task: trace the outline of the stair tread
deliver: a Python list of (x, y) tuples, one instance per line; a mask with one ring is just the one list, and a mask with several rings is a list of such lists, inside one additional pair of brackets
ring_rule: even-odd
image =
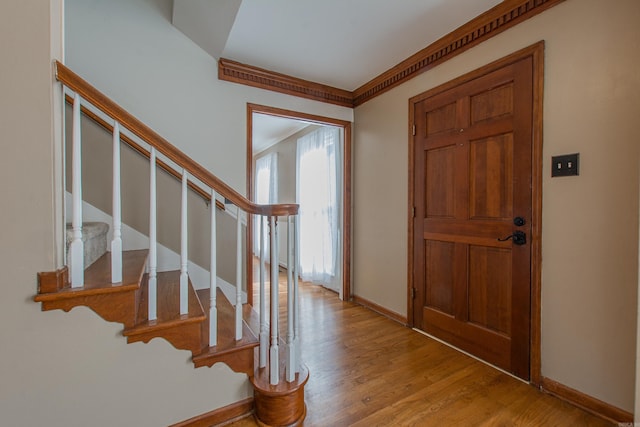
[(86, 269), (84, 273), (84, 286), (75, 288), (71, 288), (69, 284), (57, 292), (46, 294), (40, 294), (35, 297), (35, 301), (47, 301), (56, 299), (71, 298), (75, 298), (81, 296), (86, 296), (134, 290), (138, 288), (144, 274), (148, 252), (147, 250), (134, 250), (132, 251), (123, 251), (123, 263), (122, 270), (123, 278), (122, 282), (116, 283), (111, 283), (111, 253), (107, 252)]
[[(243, 337), (239, 340), (235, 340), (235, 308), (228, 300), (221, 290), (217, 289), (216, 295), (217, 301), (216, 305), (218, 313), (217, 332), (217, 344), (210, 348), (208, 344), (209, 328), (209, 322), (203, 323), (203, 338), (204, 348), (202, 353), (193, 357), (194, 363), (206, 358), (234, 351), (239, 349), (255, 347), (258, 343), (258, 339), (247, 323), (253, 323), (252, 318), (258, 316), (249, 304), (243, 304)], [(206, 312), (208, 313), (210, 305), (210, 289), (202, 289), (197, 291), (199, 297)]]
[(150, 330), (168, 328), (181, 324), (197, 322), (202, 322), (206, 319), (206, 315), (192, 285), (190, 279), (188, 289), (188, 314), (180, 315), (180, 271), (169, 271), (157, 273), (157, 319), (152, 321), (148, 321), (148, 285), (141, 288), (139, 307), (135, 326), (124, 331), (124, 336), (146, 333)]

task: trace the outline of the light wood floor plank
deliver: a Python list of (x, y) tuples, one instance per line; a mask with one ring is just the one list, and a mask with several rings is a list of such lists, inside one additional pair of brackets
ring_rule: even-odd
[[(546, 426), (612, 426), (606, 422), (440, 343), (360, 306), (340, 301), (335, 293), (314, 285), (301, 284), (301, 315), (304, 361), (310, 369), (310, 378), (305, 390), (307, 409), (306, 426)], [(236, 427), (257, 426), (252, 417), (231, 424)], [(286, 306), (285, 294), (280, 292), (280, 307)], [(281, 330), (286, 331), (286, 318), (281, 316)]]

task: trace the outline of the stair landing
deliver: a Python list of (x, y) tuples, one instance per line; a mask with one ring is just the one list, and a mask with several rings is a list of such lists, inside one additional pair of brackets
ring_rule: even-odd
[(111, 283), (111, 253), (107, 252), (85, 270), (83, 287), (71, 288), (69, 283), (62, 284), (62, 288), (55, 292), (38, 293), (33, 299), (37, 302), (41, 302), (43, 311), (61, 309), (67, 312), (77, 306), (86, 306), (90, 308), (107, 321), (122, 323), (126, 327), (133, 326), (136, 318), (137, 302), (137, 292), (144, 275), (148, 252), (147, 250), (123, 251), (123, 281), (118, 283)]

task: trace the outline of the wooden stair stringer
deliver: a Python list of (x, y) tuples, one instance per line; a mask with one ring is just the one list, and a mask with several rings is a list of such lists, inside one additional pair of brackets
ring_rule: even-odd
[(37, 294), (34, 298), (35, 302), (40, 302), (43, 311), (60, 309), (66, 312), (78, 306), (85, 306), (91, 309), (106, 321), (122, 323), (125, 328), (133, 326), (136, 318), (138, 305), (138, 292), (144, 279), (144, 273), (148, 254), (148, 250), (123, 251), (123, 280), (119, 283), (111, 283), (111, 253), (107, 252), (85, 270), (83, 287), (71, 288), (69, 283), (65, 283), (62, 288), (54, 292), (45, 292)]
[(201, 336), (201, 326), (206, 320), (206, 315), (190, 280), (188, 288), (188, 313), (180, 316), (180, 271), (158, 272), (157, 279), (157, 320), (148, 321), (148, 286), (143, 286), (140, 291), (138, 314), (135, 325), (124, 330), (123, 335), (127, 337), (127, 343), (142, 342), (147, 343), (154, 338), (163, 338), (170, 343), (177, 349), (188, 350), (197, 355), (202, 349)]
[[(234, 372), (243, 373), (252, 376), (254, 371), (255, 348), (259, 345), (258, 339), (249, 324), (255, 323), (256, 314), (252, 307), (247, 304), (243, 305), (243, 339), (235, 341), (235, 309), (220, 289), (216, 290), (216, 305), (218, 313), (217, 334), (217, 345), (212, 347), (208, 346), (209, 326), (208, 322), (202, 326), (203, 346), (201, 353), (192, 358), (195, 367), (210, 367), (219, 362), (226, 363)], [(210, 289), (202, 289), (197, 291), (206, 312), (209, 313), (210, 299)]]

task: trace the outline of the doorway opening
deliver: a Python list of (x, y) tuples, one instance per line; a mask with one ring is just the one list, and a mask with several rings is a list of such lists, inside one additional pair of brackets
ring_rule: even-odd
[[(351, 180), (351, 123), (345, 121), (253, 104), (247, 104), (247, 195), (257, 203), (300, 203), (299, 224), (299, 272), (303, 281), (317, 284), (334, 291), (344, 300), (349, 300), (351, 296), (350, 288)], [(247, 229), (247, 260), (251, 264), (259, 239), (258, 224), (249, 223)], [(286, 267), (286, 254), (281, 243), (278, 258), (281, 267)], [(248, 286), (252, 286), (254, 277), (249, 277)], [(252, 295), (252, 289), (248, 289), (248, 295)]]

